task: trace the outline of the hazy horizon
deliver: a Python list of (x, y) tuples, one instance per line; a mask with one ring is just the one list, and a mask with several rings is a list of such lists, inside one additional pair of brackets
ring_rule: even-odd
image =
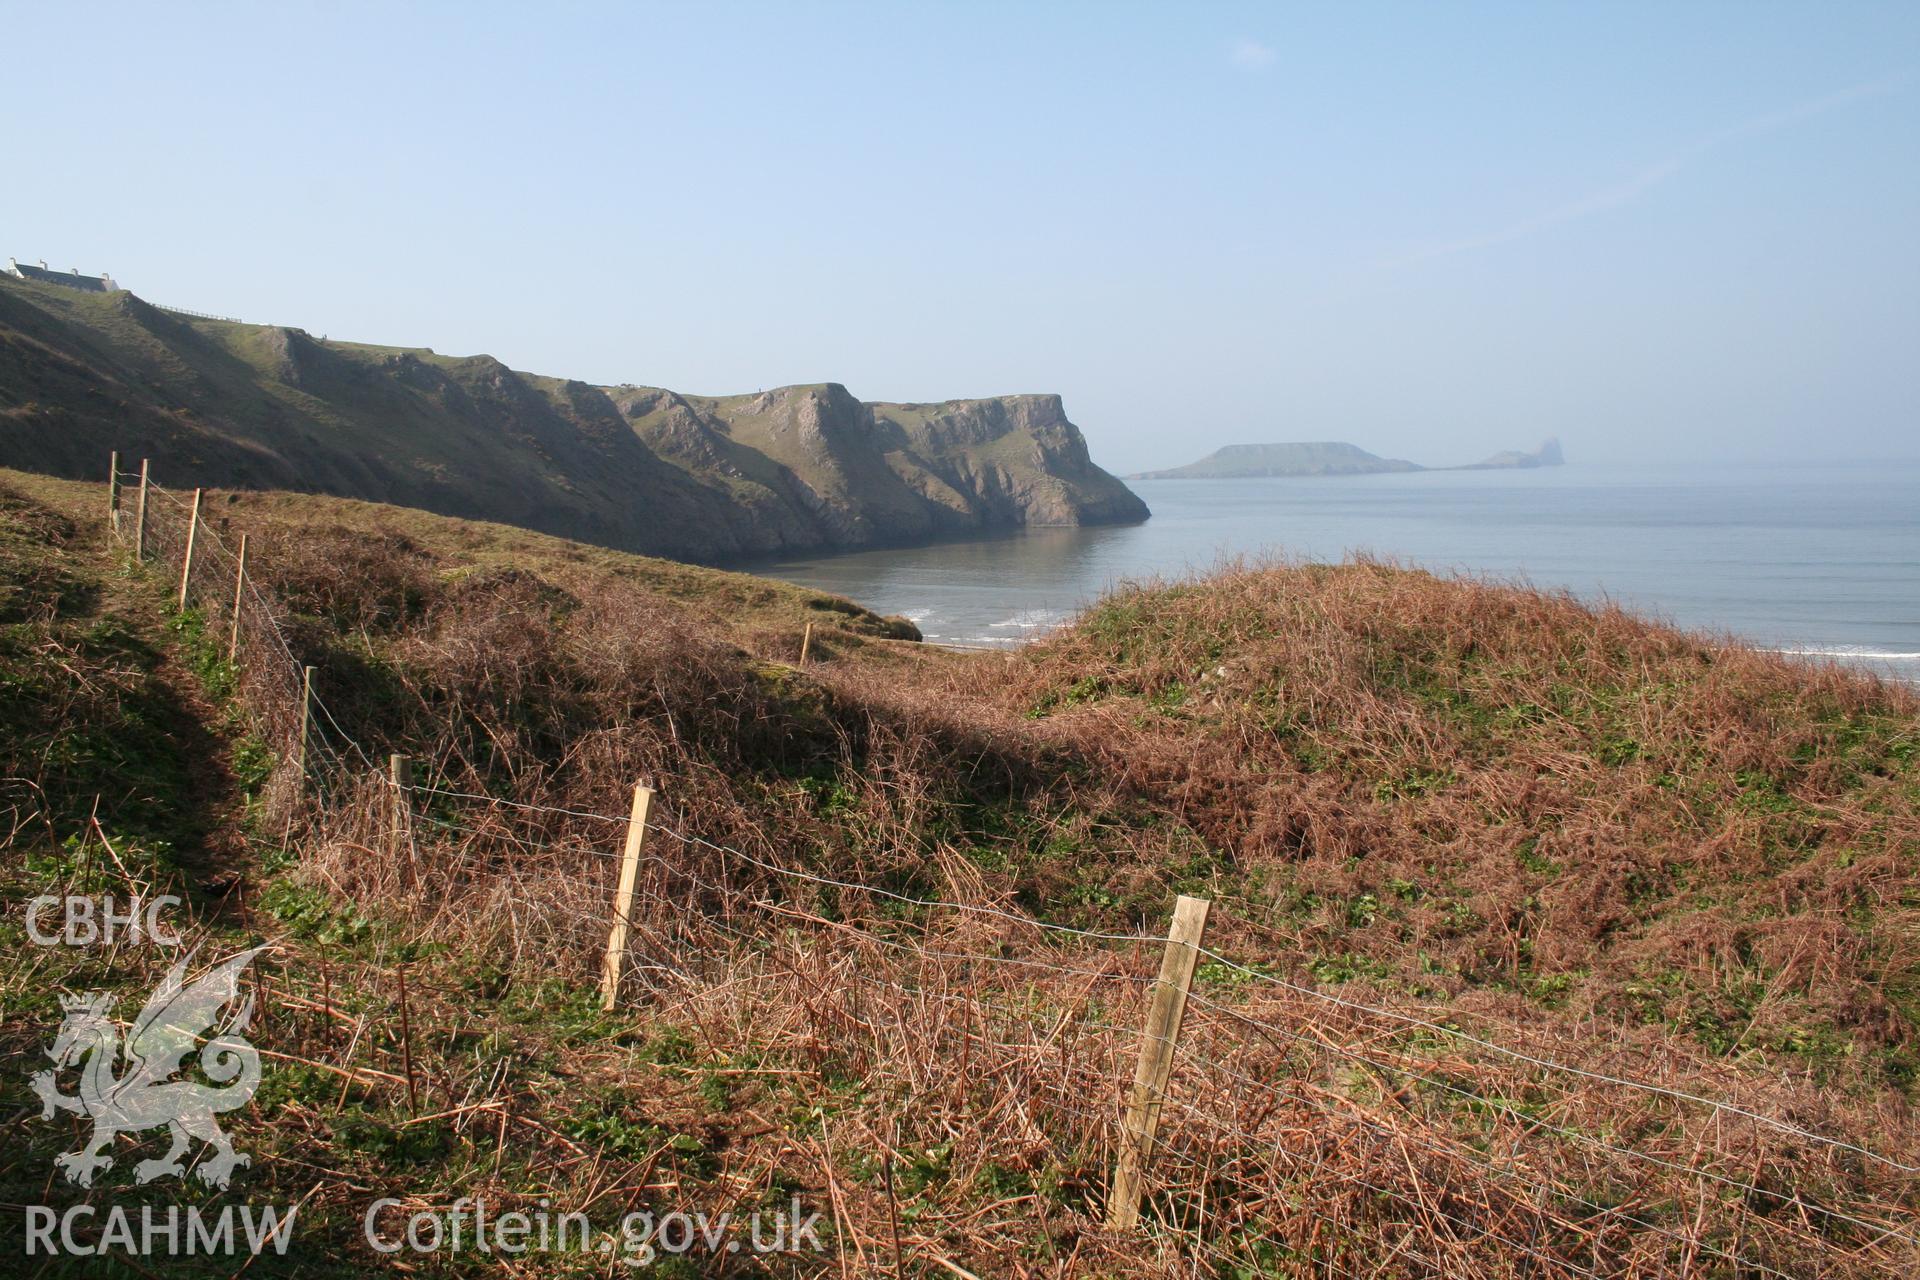
[(1058, 392), (1102, 464), (1119, 473), (1176, 466), (1230, 443), (1333, 439), (1428, 465), (1462, 463), (1559, 435), (1573, 461), (1920, 457), (1920, 75), (1920, 10), (1910, 5), (1308, 8), (582, 7), (535, 15), (481, 7), (152, 9), (80, 5), (9, 12), (16, 55), (0, 88), (16, 181), (0, 254), (112, 275), (146, 299), (359, 341), (488, 354), (533, 372), (714, 394), (830, 379), (868, 400), (933, 400), (1021, 392)]

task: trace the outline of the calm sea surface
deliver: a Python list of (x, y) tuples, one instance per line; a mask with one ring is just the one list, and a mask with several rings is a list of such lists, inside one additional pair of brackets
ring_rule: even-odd
[(1486, 574), (1571, 590), (1587, 600), (1609, 599), (1682, 625), (1727, 631), (1767, 647), (1839, 657), (1920, 682), (1920, 463), (1895, 465), (1702, 469), (1582, 466), (1519, 472), (1435, 472), (1339, 478), (1132, 481), (1155, 514), (1146, 524), (1124, 528), (1033, 530), (982, 541), (777, 561), (753, 570), (850, 597), (880, 612), (913, 617), (929, 639), (970, 644), (1011, 645), (1060, 623), (1120, 581), (1204, 570), (1226, 555), (1273, 553), (1325, 561), (1363, 550), (1438, 571)]

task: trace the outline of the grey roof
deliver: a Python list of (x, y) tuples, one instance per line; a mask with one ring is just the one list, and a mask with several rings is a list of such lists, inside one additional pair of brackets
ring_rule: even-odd
[(44, 283), (56, 284), (85, 291), (103, 292), (108, 290), (109, 282), (106, 276), (86, 276), (73, 271), (59, 271), (16, 262), (13, 267), (21, 278)]

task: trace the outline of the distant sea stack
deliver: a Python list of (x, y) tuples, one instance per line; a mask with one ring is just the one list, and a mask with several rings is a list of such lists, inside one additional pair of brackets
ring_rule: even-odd
[(1086, 441), (1056, 395), (1015, 395), (934, 403), (866, 403), (831, 381), (714, 398), (637, 385), (602, 386), (515, 370), (495, 358), (325, 340), (295, 328), (242, 323), (158, 308), (124, 291), (0, 275), (0, 465), (77, 478), (101, 477), (110, 451), (152, 463), (167, 484), (318, 492), (503, 523), (619, 549), (701, 562), (931, 541), (1022, 527), (1138, 522), (1150, 514), (1141, 499), (1091, 460)]
[(1558, 437), (1550, 437), (1532, 452), (1512, 450), (1497, 453), (1477, 464), (1471, 464), (1456, 469), (1474, 470), (1489, 469), (1528, 469), (1564, 465), (1564, 457)]
[(1135, 473), (1126, 478), (1137, 480), (1184, 478), (1220, 479), (1241, 478), (1345, 476), (1437, 470), (1524, 469), (1563, 465), (1564, 459), (1558, 438), (1550, 438), (1534, 451), (1505, 450), (1478, 463), (1452, 467), (1425, 467), (1406, 460), (1384, 458), (1346, 442), (1302, 442), (1228, 445), (1191, 464), (1175, 468)]

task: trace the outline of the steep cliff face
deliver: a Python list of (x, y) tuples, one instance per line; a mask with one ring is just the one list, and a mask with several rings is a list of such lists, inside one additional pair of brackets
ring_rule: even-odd
[(1020, 395), (988, 399), (945, 402), (937, 405), (875, 404), (876, 419), (900, 434), (905, 446), (947, 490), (962, 495), (994, 519), (1033, 525), (1066, 525), (1131, 522), (1147, 518), (1147, 506), (1118, 480), (1092, 463), (1084, 437), (1068, 418), (1058, 395)]
[(392, 502), (463, 517), (490, 519), (631, 550), (709, 561), (788, 551), (905, 543), (1015, 526), (1144, 520), (1148, 510), (1117, 480), (1096, 466), (1057, 396), (1033, 395), (925, 404), (864, 404), (838, 383), (788, 387), (744, 396), (698, 397), (650, 387), (606, 388), (516, 371), (488, 355), (454, 359), (430, 351), (322, 341), (296, 329), (184, 318), (123, 293), (96, 295), (10, 281), (0, 285), (0, 464), (78, 477), (99, 473), (109, 450), (152, 459), (171, 483), (298, 489)]
[(1091, 462), (1084, 439), (1067, 417), (1058, 396), (1015, 396), (927, 405), (865, 404), (839, 384), (827, 383), (728, 397), (684, 397), (657, 388), (635, 389), (615, 398), (649, 448), (693, 474), (723, 474), (735, 485), (739, 502), (768, 511), (783, 547), (852, 546), (916, 541), (1021, 525), (1069, 525), (1146, 519), (1148, 509), (1123, 485)]

